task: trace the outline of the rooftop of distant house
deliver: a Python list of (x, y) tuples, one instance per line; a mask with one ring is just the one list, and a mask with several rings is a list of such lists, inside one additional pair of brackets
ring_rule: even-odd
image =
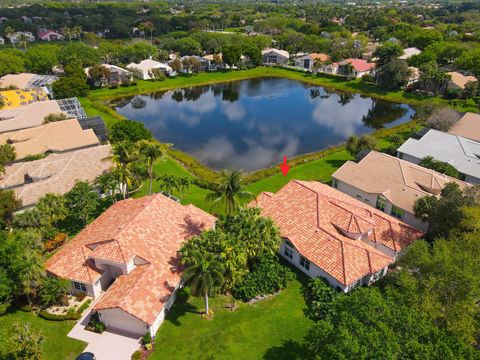
[(450, 83), (456, 86), (461, 89), (464, 89), (467, 83), (470, 82), (475, 82), (479, 80), (476, 77), (472, 76), (466, 76), (458, 72), (448, 72), (447, 74), (451, 76), (451, 78)]
[(448, 133), (451, 134), (464, 137), (473, 140), (480, 142), (480, 114), (475, 113), (467, 112), (448, 130)]

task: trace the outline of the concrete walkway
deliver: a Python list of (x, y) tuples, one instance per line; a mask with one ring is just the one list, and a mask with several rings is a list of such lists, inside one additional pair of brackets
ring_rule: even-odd
[(90, 311), (95, 302), (99, 300), (99, 297), (85, 313), (85, 315), (80, 319), (67, 336), (76, 339), (89, 343), (83, 352), (91, 352), (96, 356), (96, 360), (131, 360), (131, 356), (140, 346), (141, 337), (118, 332), (110, 330), (106, 330), (101, 335), (84, 329), (88, 323), (91, 313)]

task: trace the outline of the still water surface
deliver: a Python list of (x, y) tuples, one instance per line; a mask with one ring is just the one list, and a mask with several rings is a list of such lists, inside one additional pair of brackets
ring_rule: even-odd
[(391, 127), (408, 121), (415, 111), (407, 105), (393, 103), (362, 96), (357, 94), (341, 93), (289, 80), (268, 78), (232, 82), (143, 95), (125, 100), (116, 110), (127, 118), (143, 122), (159, 141), (173, 143), (175, 147), (192, 155), (205, 164), (215, 169), (233, 169), (254, 170), (269, 166), (281, 161), (284, 154), (290, 157), (296, 155), (320, 150), (343, 141), (353, 134), (365, 134), (384, 127)]

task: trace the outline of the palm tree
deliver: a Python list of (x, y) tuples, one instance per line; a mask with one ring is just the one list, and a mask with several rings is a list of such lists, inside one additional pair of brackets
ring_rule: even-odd
[(10, 40), (15, 50), (16, 47), (15, 44), (16, 43), (11, 40), (11, 36), (15, 33), (15, 31), (11, 26), (7, 26), (4, 30), (4, 33), (7, 38), (10, 38)]
[(40, 284), (43, 277), (43, 268), (42, 261), (39, 256), (37, 252), (29, 252), (28, 258), (22, 260), (28, 264), (28, 266), (24, 266), (26, 270), (22, 272), (21, 277), (21, 286), (23, 294), (27, 297), (28, 304), (31, 305), (31, 296), (35, 296), (38, 288)]
[(71, 42), (72, 38), (73, 32), (71, 28), (67, 26), (64, 26), (62, 29), (62, 33), (69, 38), (69, 42)]
[(136, 178), (134, 169), (134, 165), (138, 158), (135, 147), (129, 141), (125, 141), (119, 143), (114, 146), (113, 151), (113, 155), (103, 160), (111, 160), (114, 165), (114, 171), (113, 169), (114, 176), (120, 188), (124, 199), (128, 198), (128, 188), (133, 186), (133, 185), (137, 179)]
[(187, 269), (183, 273), (182, 278), (186, 285), (187, 285), (191, 288), (192, 292), (195, 296), (204, 296), (205, 302), (205, 314), (209, 315), (209, 306), (208, 297), (210, 292), (223, 283), (223, 275), (221, 270), (222, 268), (221, 264), (214, 254), (210, 253), (203, 255), (197, 252), (191, 256)]
[(21, 35), (20, 33), (19, 40), (19, 44), (23, 45), (24, 46), (24, 50), (25, 52), (27, 51), (27, 47), (28, 39), (30, 39), (26, 36), (28, 35), (22, 33)]
[(95, 181), (96, 186), (100, 189), (101, 192), (105, 194), (109, 192), (110, 192), (114, 203), (116, 200), (116, 196), (115, 192), (118, 184), (114, 172), (110, 171), (110, 172), (105, 173), (98, 176)]
[(143, 35), (145, 41), (145, 36), (146, 26), (145, 24), (147, 23), (142, 22), (144, 23), (140, 23), (138, 26), (138, 30), (142, 32), (143, 32)]
[(154, 174), (154, 165), (155, 161), (163, 156), (163, 150), (161, 146), (158, 142), (144, 140), (139, 143), (139, 151), (140, 155), (144, 157), (147, 163), (147, 167), (149, 178), (149, 190), (148, 194), (150, 195), (152, 193), (152, 189)]
[(159, 176), (157, 179), (158, 182), (160, 182), (160, 187), (166, 192), (170, 194), (175, 190), (179, 190), (179, 179), (175, 176), (167, 174), (166, 174)]
[(81, 26), (77, 25), (73, 27), (71, 31), (72, 31), (72, 35), (77, 37), (79, 41), (81, 40), (82, 28)]
[(225, 206), (226, 214), (232, 214), (240, 205), (240, 200), (247, 200), (255, 197), (252, 193), (243, 190), (241, 185), (242, 181), (241, 174), (237, 169), (232, 171), (222, 171), (219, 184), (217, 184), (215, 190), (206, 196), (206, 201), (213, 201), (212, 207), (217, 206), (223, 202)]
[(50, 225), (54, 223), (56, 228), (58, 221), (64, 220), (68, 214), (68, 210), (66, 204), (66, 200), (63, 196), (50, 193), (46, 193), (40, 200), (37, 207), (45, 216), (48, 220), (48, 224)]
[(181, 194), (181, 197), (183, 197), (188, 190), (191, 183), (191, 180), (187, 177), (185, 176), (178, 179), (178, 187)]

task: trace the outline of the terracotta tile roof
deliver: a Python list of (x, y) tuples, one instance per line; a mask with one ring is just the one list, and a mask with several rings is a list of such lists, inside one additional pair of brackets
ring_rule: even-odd
[(480, 142), (480, 114), (473, 113), (467, 112), (463, 117), (458, 120), (458, 122), (449, 129), (448, 133), (455, 135), (464, 137), (475, 141)]
[(312, 53), (305, 56), (312, 58), (313, 60), (318, 59), (323, 62), (329, 60), (329, 56), (325, 54), (321, 53)]
[(394, 259), (358, 238), (364, 235), (374, 243), (383, 244), (397, 253), (423, 234), (394, 218), (364, 204), (326, 185), (316, 182), (293, 180), (275, 194), (262, 193), (250, 206), (260, 206), (263, 214), (272, 218), (280, 228), (282, 236), (289, 239), (300, 253), (344, 285), (350, 285), (365, 275), (374, 273), (392, 263)]
[(374, 69), (376, 65), (374, 64), (376, 63), (369, 63), (366, 61), (362, 59), (354, 59), (350, 58), (352, 59), (346, 59), (338, 63), (340, 66), (345, 65), (348, 63), (350, 63), (356, 71), (361, 72), (369, 71)]
[[(5, 173), (0, 179), (0, 189), (12, 188), (17, 196), (22, 199), (23, 206), (26, 207), (36, 204), (41, 197), (48, 193), (64, 194), (72, 188), (77, 180), (93, 182), (96, 177), (109, 169), (112, 165), (110, 161), (103, 161), (111, 154), (111, 149), (110, 145), (102, 145), (74, 151), (56, 154), (52, 154), (43, 159), (32, 161), (15, 163), (6, 167)], [(28, 183), (25, 177), (30, 177), (33, 181)]]
[[(192, 205), (184, 206), (160, 194), (156, 194), (138, 199), (129, 199), (115, 203), (67, 244), (46, 263), (47, 270), (58, 276), (73, 280), (78, 278), (78, 273), (82, 273), (83, 282), (93, 284), (99, 276), (92, 276), (86, 264), (87, 259), (108, 260), (125, 264), (133, 259), (137, 267), (127, 275), (119, 276), (95, 306), (95, 310), (110, 308), (119, 308), (151, 325), (162, 309), (164, 303), (180, 280), (180, 272), (177, 253), (183, 242), (204, 230), (214, 227), (215, 217)], [(72, 258), (72, 254), (78, 255)]]
[(370, 194), (376, 194), (385, 196), (391, 203), (407, 211), (413, 213), (414, 202), (418, 199), (430, 195), (438, 195), (446, 184), (450, 182), (455, 182), (462, 188), (468, 186), (465, 182), (459, 180), (434, 171), (383, 153), (372, 151), (359, 162), (348, 161), (331, 176), (360, 190)]
[(56, 152), (61, 152), (91, 146), (98, 145), (99, 141), (92, 129), (83, 130), (76, 119), (67, 120), (54, 122), (36, 127), (10, 132), (0, 134), (0, 144), (11, 143), (16, 152), (16, 160), (20, 160), (29, 155), (33, 155), (42, 154), (49, 151)]

